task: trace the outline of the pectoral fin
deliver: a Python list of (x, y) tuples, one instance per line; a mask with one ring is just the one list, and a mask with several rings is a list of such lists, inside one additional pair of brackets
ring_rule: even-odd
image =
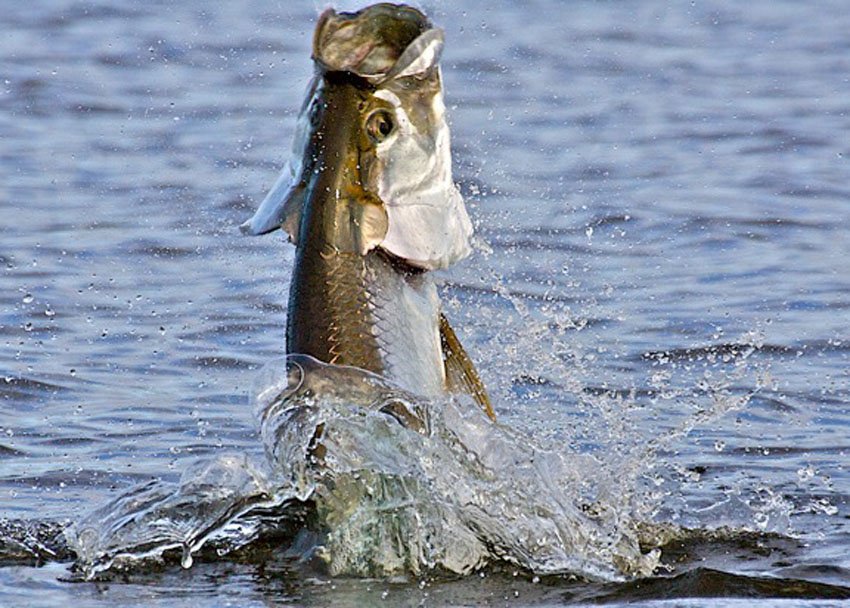
[(382, 203), (376, 198), (363, 193), (360, 197), (348, 199), (343, 206), (339, 204), (336, 215), (327, 217), (326, 234), (330, 235), (330, 241), (338, 251), (363, 255), (380, 245), (386, 234), (388, 224), (386, 211)]
[(495, 421), (495, 415), (485, 388), (472, 362), (454, 332), (445, 316), (441, 312), (440, 317), (440, 336), (446, 374), (446, 385), (449, 392), (464, 393), (471, 396), (491, 420)]
[(296, 243), (305, 194), (305, 188), (291, 172), (287, 166), (261, 204), (254, 216), (240, 226), (242, 233), (250, 235), (260, 235), (268, 233), (283, 227), (289, 235), (291, 242)]
[(359, 254), (363, 255), (380, 244), (385, 237), (388, 227), (387, 213), (383, 204), (377, 198), (368, 202), (355, 204), (351, 215), (352, 231), (354, 235), (355, 247)]

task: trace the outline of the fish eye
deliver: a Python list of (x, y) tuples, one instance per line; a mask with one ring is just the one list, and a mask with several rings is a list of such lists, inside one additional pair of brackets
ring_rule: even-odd
[(365, 125), (366, 131), (370, 138), (377, 143), (382, 141), (388, 137), (393, 131), (395, 126), (391, 112), (383, 109), (380, 109), (373, 112), (367, 117)]

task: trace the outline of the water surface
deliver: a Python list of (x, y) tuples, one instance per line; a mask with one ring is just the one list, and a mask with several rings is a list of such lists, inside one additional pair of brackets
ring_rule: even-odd
[[(848, 595), (850, 320), (848, 133), (850, 126), (850, 18), (842, 3), (730, 3), (538, 3), (430, 3), (423, 8), (448, 31), (443, 66), (455, 153), (455, 168), (479, 235), (475, 256), (442, 275), (447, 311), (491, 391), (500, 420), (557, 454), (595, 458), (587, 477), (628, 515), (704, 531), (666, 554), (679, 579), (657, 583), (587, 583), (492, 568), (458, 579), (357, 580), (308, 575), (283, 558), (210, 559), (185, 570), (175, 563), (102, 583), (68, 583), (68, 563), (15, 563), (0, 569), (0, 603), (104, 605), (164, 603), (366, 605), (385, 599), (401, 605), (536, 604), (746, 595), (839, 601)], [(75, 521), (141, 482), (176, 483), (192, 462), (230, 451), (261, 459), (262, 447), (247, 395), (261, 367), (283, 353), (286, 290), (293, 251), (281, 238), (244, 238), (236, 228), (251, 213), (282, 166), (309, 71), (310, 34), (320, 7), (312, 2), (213, 6), (198, 2), (170, 3), (39, 1), (5, 7), (4, 41), (0, 53), (0, 286), (0, 517), (30, 521)]]

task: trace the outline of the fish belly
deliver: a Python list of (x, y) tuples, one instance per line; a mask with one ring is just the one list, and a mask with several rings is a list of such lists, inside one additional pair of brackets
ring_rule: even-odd
[(299, 252), (302, 263), (297, 260), (290, 289), (289, 316), (287, 327), (287, 352), (307, 354), (329, 363), (359, 367), (380, 374), (406, 390), (427, 397), (445, 394), (445, 374), (439, 335), (439, 301), (435, 285), (427, 273), (407, 273), (398, 269), (382, 252), (374, 251), (363, 256), (326, 250), (321, 252)]

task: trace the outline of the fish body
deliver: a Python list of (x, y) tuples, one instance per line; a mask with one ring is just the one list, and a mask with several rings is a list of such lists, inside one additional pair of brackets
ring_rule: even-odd
[(438, 396), (446, 392), (445, 372), (439, 334), (439, 301), (434, 283), (427, 273), (398, 269), (399, 263), (380, 250), (373, 250), (362, 256), (356, 253), (335, 251), (331, 247), (306, 246), (295, 254), (298, 259), (291, 282), (287, 326), (287, 352), (311, 355), (324, 362), (359, 367), (385, 376), (407, 390), (426, 397)]
[(328, 363), (358, 367), (382, 375), (412, 393), (432, 398), (451, 392), (469, 393), (492, 418), (492, 408), (477, 373), (441, 311), (439, 298), (429, 270), (443, 268), (468, 255), (471, 224), (451, 174), (451, 162), (439, 63), (444, 35), (417, 10), (403, 5), (379, 4), (354, 13), (324, 12), (317, 25), (312, 52), (316, 70), (300, 113), (290, 161), (253, 218), (242, 227), (246, 233), (261, 234), (283, 227), (297, 247), (290, 288), (286, 337), (288, 353), (306, 354)]

